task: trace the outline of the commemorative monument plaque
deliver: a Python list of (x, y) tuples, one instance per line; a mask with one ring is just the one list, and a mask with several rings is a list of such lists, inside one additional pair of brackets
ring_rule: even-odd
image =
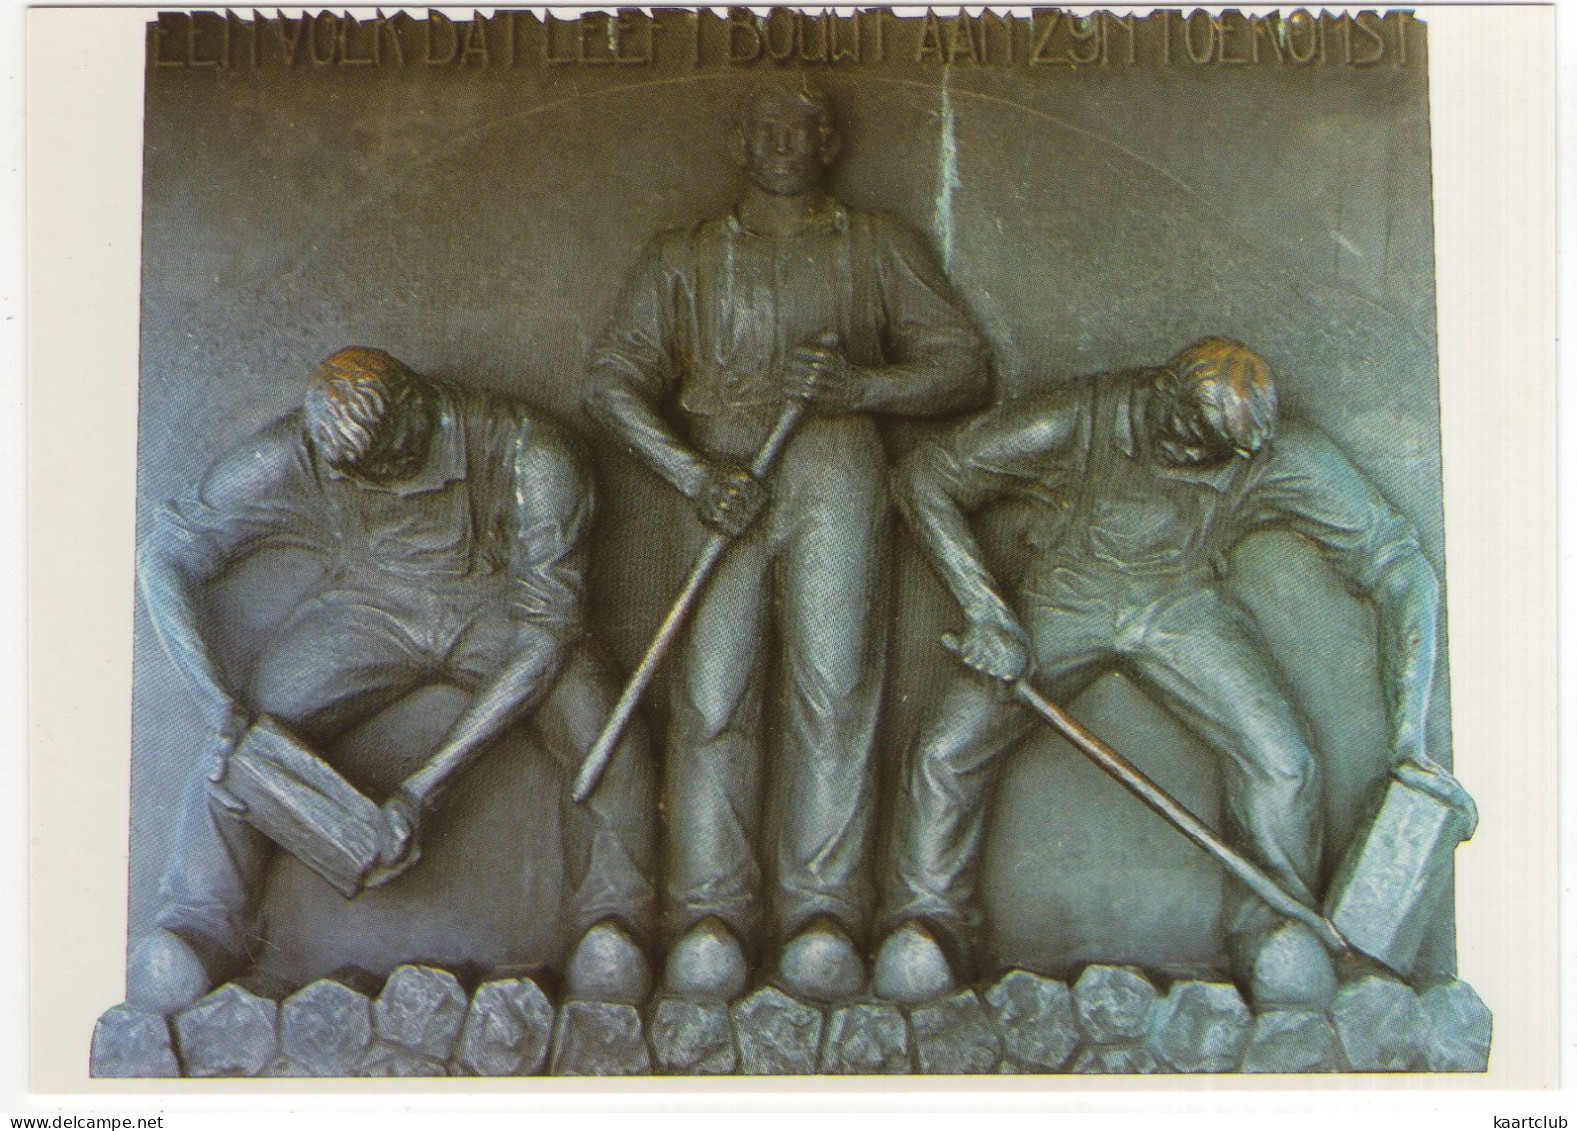
[(1478, 816), (1451, 768), (1434, 310), (1425, 24), (1406, 11), (1153, 14), (674, 8), (645, 12), (159, 13), (147, 33), (136, 667), (127, 992), (92, 1034), (95, 1076), (262, 1076), (1483, 1071), (1490, 1052), (1490, 1011), (1455, 973), (1452, 857)]

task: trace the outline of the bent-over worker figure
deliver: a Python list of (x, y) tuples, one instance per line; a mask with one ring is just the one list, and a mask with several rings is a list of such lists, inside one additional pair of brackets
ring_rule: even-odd
[[(675, 675), (675, 696), (667, 752), (667, 897), (673, 945), (665, 969), (670, 993), (723, 1000), (741, 992), (765, 908), (774, 916), (778, 980), (804, 996), (834, 1000), (859, 992), (867, 978), (858, 946), (872, 913), (873, 747), (883, 676), (888, 609), (883, 581), (890, 561), (886, 459), (875, 416), (953, 414), (982, 404), (990, 381), (985, 350), (922, 241), (898, 221), (845, 208), (824, 187), (840, 139), (825, 98), (800, 88), (776, 87), (747, 104), (730, 146), (750, 182), (729, 216), (658, 234), (628, 280), (592, 355), (588, 407), (655, 473), (692, 503), (705, 527), (737, 535), (699, 601)], [(766, 483), (745, 470), (790, 398), (802, 399), (810, 409)], [(787, 686), (780, 758), (767, 761), (761, 725), (765, 678), (775, 654)], [(776, 846), (759, 844), (768, 781), (782, 818)], [(775, 899), (763, 896), (763, 871), (776, 877)]]
[[(159, 513), (143, 538), (139, 555), (140, 587), (160, 639), (198, 692), (211, 734), (209, 760), (193, 769), (169, 864), (160, 882), (155, 930), (134, 944), (128, 968), (128, 999), (168, 1011), (180, 1007), (247, 963), (255, 933), (256, 902), (273, 843), (243, 820), (224, 784), (228, 759), (251, 721), (260, 714), (276, 719), (319, 751), (362, 721), (426, 686), (445, 682), (476, 694), (450, 734), (497, 734), (528, 715), (554, 757), (571, 770), (594, 740), (618, 687), (585, 638), (583, 600), (587, 536), (593, 509), (591, 477), (564, 438), (546, 420), (505, 402), (418, 375), (384, 351), (355, 347), (338, 351), (314, 369), (303, 408), (275, 421), (210, 468), (200, 486)], [(632, 729), (591, 806), (562, 806), (567, 914), (579, 940), (567, 969), (570, 996), (609, 1001), (643, 1001), (651, 980), (643, 950), (654, 910), (655, 782), (644, 735)], [(263, 648), (247, 692), (228, 685), (202, 614), (202, 587), (254, 552), (273, 545), (316, 551), (330, 564), (327, 589), (301, 605)], [(395, 857), (413, 844), (421, 814), (398, 793), (384, 805), (396, 834)]]
[[(1003, 683), (1028, 678), (1065, 703), (1106, 672), (1119, 670), (1221, 757), (1226, 840), (1305, 904), (1314, 904), (1322, 833), (1321, 773), (1278, 673), (1246, 613), (1221, 586), (1228, 553), (1249, 533), (1272, 525), (1311, 539), (1347, 586), (1377, 608), (1379, 656), (1395, 761), (1409, 780), (1464, 810), (1472, 806), (1453, 778), (1425, 756), (1425, 725), (1435, 664), (1438, 583), (1410, 527), (1321, 432), (1278, 418), (1274, 384), (1264, 360), (1238, 341), (1210, 337), (1186, 347), (1164, 368), (1083, 379), (977, 417), (946, 437), (921, 445), (894, 474), (899, 506), (966, 617), (957, 651), (967, 666), (929, 715), (909, 758), (894, 840), (895, 868), (882, 919), (891, 931), (876, 961), (876, 992), (902, 1001), (942, 994), (971, 970), (983, 922), (976, 885), (989, 797), (1009, 753), (1033, 725), (1033, 716), (1003, 691)], [(1332, 981), (1331, 959), (1305, 925), (1288, 923), (1234, 883), (1227, 924), (1232, 963), (1260, 1009), (1313, 1004), (1298, 997)], [(1023, 574), (1010, 600), (989, 572), (967, 518), (971, 512), (1010, 495), (1036, 508)], [(1263, 966), (1255, 960), (1274, 932), (1292, 958)]]

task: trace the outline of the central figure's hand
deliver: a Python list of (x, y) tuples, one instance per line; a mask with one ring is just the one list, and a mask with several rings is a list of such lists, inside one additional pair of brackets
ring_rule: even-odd
[(744, 469), (731, 465), (722, 464), (709, 467), (706, 486), (696, 500), (698, 513), (704, 524), (731, 537), (738, 537), (756, 520), (768, 499), (767, 487)]
[(996, 680), (1011, 684), (1023, 678), (1029, 673), (1031, 656), (1029, 635), (1011, 616), (971, 619), (962, 635), (946, 634), (943, 638), (944, 645), (969, 667)]
[(839, 337), (834, 334), (822, 334), (815, 343), (798, 345), (791, 351), (781, 372), (781, 377), (786, 395), (806, 402), (818, 412), (827, 415), (847, 414), (859, 409), (859, 376), (855, 367), (848, 362), (839, 349)]

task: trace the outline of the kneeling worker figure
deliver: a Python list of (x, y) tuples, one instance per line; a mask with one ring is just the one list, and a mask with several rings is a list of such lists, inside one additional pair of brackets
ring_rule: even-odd
[[(1185, 348), (1164, 368), (1087, 378), (980, 416), (916, 450), (894, 473), (899, 507), (966, 616), (955, 650), (967, 666), (925, 720), (909, 757), (894, 842), (895, 865), (882, 919), (889, 933), (876, 959), (875, 990), (890, 999), (918, 1001), (946, 992), (970, 972), (982, 921), (976, 885), (987, 803), (1007, 754), (1033, 726), (1034, 716), (1003, 685), (1029, 679), (1065, 703), (1106, 672), (1119, 670), (1220, 756), (1224, 786), (1224, 840), (1304, 904), (1315, 904), (1322, 826), (1320, 771), (1279, 676), (1248, 616), (1220, 585), (1230, 551), (1250, 533), (1274, 525), (1311, 539), (1347, 586), (1377, 609), (1379, 658), (1397, 775), (1472, 817), (1472, 803), (1452, 776), (1426, 757), (1424, 732), (1435, 662), (1439, 586), (1411, 528), (1322, 433), (1277, 418), (1276, 392), (1266, 363), (1241, 342), (1209, 337)], [(1227, 913), (1231, 961), (1258, 1008), (1306, 1005), (1335, 979), (1329, 955), (1307, 926), (1289, 922), (1234, 883)], [(1026, 500), (1037, 511), (1015, 600), (1010, 604), (986, 566), (967, 515), (1009, 495)], [(1275, 963), (1258, 961), (1272, 937), (1279, 939)]]
[[(418, 375), (384, 351), (353, 346), (317, 365), (302, 408), (275, 421), (214, 465), (199, 486), (153, 519), (138, 551), (141, 591), (165, 649), (194, 685), (210, 729), (208, 762), (192, 768), (169, 863), (160, 882), (155, 927), (134, 945), (128, 965), (128, 999), (164, 1011), (179, 1009), (252, 959), (258, 896), (275, 844), (248, 820), (249, 809), (234, 791), (237, 752), (255, 719), (269, 719), (319, 751), (380, 711), (428, 685), (448, 684), (475, 694), (432, 761), (382, 805), (391, 836), (384, 850), (391, 875), (415, 860), (421, 812), (438, 796), (431, 772), (441, 756), (462, 766), (514, 723), (527, 717), (565, 768), (579, 764), (614, 700), (618, 685), (585, 639), (583, 595), (592, 500), (590, 474), (559, 432), (537, 415), (500, 400)], [(651, 982), (643, 944), (654, 913), (655, 782), (643, 733), (632, 727), (591, 805), (574, 805), (565, 789), (562, 821), (569, 925), (579, 940), (566, 970), (569, 996), (606, 1001), (643, 1001)], [(202, 587), (269, 545), (306, 549), (324, 558), (331, 580), (263, 645), (246, 693), (228, 683), (202, 611)]]

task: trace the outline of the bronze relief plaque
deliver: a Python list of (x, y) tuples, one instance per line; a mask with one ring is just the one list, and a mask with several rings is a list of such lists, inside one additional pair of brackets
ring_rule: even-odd
[(1450, 863), (1478, 817), (1451, 768), (1425, 23), (1407, 11), (1111, 14), (675, 9), (641, 12), (309, 15), (161, 12), (147, 28), (136, 665), (127, 1002), (107, 1012), (94, 1038), (94, 1073), (107, 1076), (1483, 1071), (1490, 1012), (1456, 975)]

